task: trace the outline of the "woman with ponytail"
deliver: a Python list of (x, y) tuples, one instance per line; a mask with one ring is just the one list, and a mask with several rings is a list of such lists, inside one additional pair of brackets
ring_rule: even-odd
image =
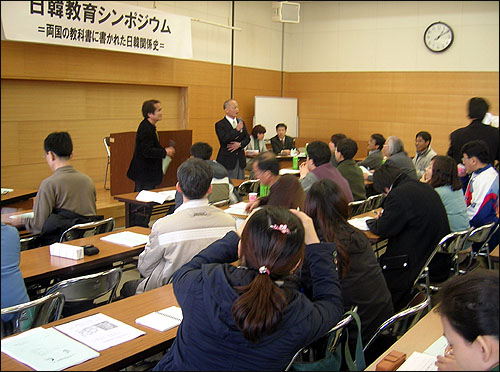
[[(223, 238), (211, 244), (175, 273), (173, 277), (174, 292), (183, 312), (183, 319), (172, 347), (153, 370), (284, 370), (296, 351), (321, 337), (339, 321), (343, 313), (343, 308), (336, 268), (330, 263), (334, 244), (319, 242), (312, 220), (302, 212), (273, 206), (266, 206), (251, 214), (237, 232), (230, 232)], [(295, 273), (306, 257), (309, 263), (311, 273), (312, 295), (310, 300), (291, 285)], [(239, 258), (240, 266), (231, 265)]]
[[(370, 243), (363, 232), (357, 229), (347, 222), (349, 214), (349, 207), (347, 199), (341, 188), (331, 180), (325, 179), (314, 184), (308, 192), (305, 203), (305, 213), (311, 217), (319, 237), (321, 241), (335, 243), (337, 254), (335, 258), (330, 260), (331, 265), (337, 265), (340, 279), (345, 310), (349, 310), (353, 306), (357, 304), (362, 326), (362, 340), (365, 345), (373, 335), (378, 326), (394, 314), (390, 293)], [(310, 292), (310, 279), (307, 259), (303, 266), (300, 278), (301, 285), (308, 296)], [(354, 345), (356, 341), (356, 335), (353, 330), (350, 334), (350, 340)]]

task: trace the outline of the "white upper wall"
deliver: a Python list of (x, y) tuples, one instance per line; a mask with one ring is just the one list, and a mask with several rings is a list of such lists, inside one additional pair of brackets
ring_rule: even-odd
[[(499, 71), (499, 1), (302, 1), (300, 9), (300, 24), (284, 24), (285, 35), (283, 69), (288, 72), (344, 71)], [(241, 66), (281, 71), (282, 35), (282, 23), (272, 21), (272, 1), (235, 1), (235, 25), (243, 30), (235, 31), (234, 54), (234, 65)], [(231, 30), (198, 22), (192, 21), (193, 60), (231, 64)], [(156, 9), (175, 14), (231, 25), (231, 1), (121, 1), (137, 6)], [(447, 22), (453, 29), (455, 37), (452, 47), (441, 53), (432, 53), (423, 44), (423, 34), (428, 25), (437, 21)]]
[[(285, 47), (284, 70), (289, 72), (338, 71), (499, 71), (499, 3), (494, 1), (324, 1), (301, 3), (300, 23), (285, 25)], [(451, 25), (455, 38), (450, 48), (442, 53), (433, 53), (426, 48), (423, 41), (423, 33), (429, 25), (437, 20)]]

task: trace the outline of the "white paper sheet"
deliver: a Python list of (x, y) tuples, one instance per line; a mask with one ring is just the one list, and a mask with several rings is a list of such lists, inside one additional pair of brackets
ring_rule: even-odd
[(248, 214), (249, 213), (245, 212), (245, 208), (247, 204), (246, 202), (238, 202), (240, 203), (233, 204), (229, 206), (230, 207), (226, 209), (223, 211), (229, 214), (239, 215), (243, 215), (247, 216)]
[(25, 212), (27, 213), (17, 214), (16, 214), (9, 216), (10, 219), (27, 218), (33, 218), (34, 216), (34, 212)]
[(361, 217), (359, 218), (353, 218), (348, 220), (349, 223), (353, 226), (361, 230), (365, 231), (369, 231), (369, 229), (366, 222), (368, 220), (373, 219), (373, 217)]
[(143, 190), (139, 192), (139, 193), (136, 197), (137, 202), (138, 201), (147, 202), (155, 202), (161, 204), (165, 203), (166, 197), (158, 192), (154, 192), (146, 190)]
[(424, 351), (425, 354), (437, 356), (438, 355), (444, 355), (446, 347), (448, 346), (448, 342), (445, 336), (442, 336), (439, 338), (430, 346)]
[(65, 369), (99, 356), (100, 354), (80, 342), (76, 341), (52, 328), (45, 329), (38, 327), (9, 338), (1, 340), (1, 351), (22, 363), (38, 371), (56, 371)]
[(284, 168), (279, 170), (279, 175), (292, 174), (299, 174), (300, 172), (300, 170), (296, 170), (288, 168)]
[(128, 231), (125, 231), (113, 234), (102, 237), (99, 239), (101, 240), (117, 244), (124, 245), (129, 247), (133, 247), (145, 244), (148, 242), (148, 235), (141, 234)]
[(438, 367), (435, 364), (436, 360), (436, 356), (434, 356), (418, 352), (413, 352), (410, 356), (396, 371), (437, 371)]
[(64, 324), (55, 327), (56, 329), (81, 342), (96, 350), (100, 351), (133, 339), (146, 333), (131, 326), (101, 313), (93, 315)]

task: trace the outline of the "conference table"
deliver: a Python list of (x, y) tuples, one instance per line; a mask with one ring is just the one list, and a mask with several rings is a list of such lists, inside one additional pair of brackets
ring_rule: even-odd
[[(175, 205), (175, 200), (165, 201), (162, 205), (155, 202), (148, 202), (138, 201), (136, 198), (139, 192), (132, 192), (130, 193), (121, 194), (113, 196), (115, 199), (124, 203), (125, 205), (125, 227), (130, 227), (131, 225), (132, 213), (141, 213), (140, 210), (141, 209), (137, 210), (138, 207), (153, 207), (153, 214), (163, 213), (167, 214), (171, 208)], [(150, 191), (154, 192), (171, 191), (176, 189), (175, 185), (169, 187), (161, 188), (150, 190)], [(231, 179), (232, 184), (236, 188), (246, 180), (240, 179)]]
[(33, 205), (30, 199), (36, 196), (38, 190), (28, 189), (15, 189), (12, 191), (1, 195), (1, 207), (7, 207), (5, 206), (27, 209), (31, 209)]
[(396, 350), (406, 354), (408, 359), (414, 351), (423, 352), (439, 338), (442, 336), (443, 332), (442, 325), (440, 319), (440, 315), (433, 310), (428, 313), (387, 350), (370, 365), (364, 370), (371, 371), (376, 371), (376, 366), (383, 358), (386, 355), (392, 350)]
[(74, 277), (87, 274), (94, 270), (111, 265), (113, 262), (122, 261), (136, 256), (142, 252), (145, 245), (130, 247), (100, 240), (101, 237), (124, 231), (128, 231), (146, 235), (150, 235), (151, 229), (149, 228), (136, 226), (122, 230), (109, 232), (66, 242), (65, 244), (80, 246), (92, 244), (99, 249), (99, 253), (91, 256), (86, 256), (82, 259), (76, 260), (50, 255), (50, 246), (45, 246), (29, 250), (21, 251), (20, 256), (20, 267), (26, 286), (36, 283), (40, 281), (55, 278), (63, 278)]
[[(160, 332), (151, 328), (134, 323), (135, 319), (150, 313), (178, 304), (174, 294), (172, 283), (164, 286), (105, 305), (44, 325), (43, 328), (48, 328), (99, 313), (104, 314), (146, 332), (145, 334), (134, 339), (101, 351), (98, 357), (71, 367), (65, 370), (83, 371), (119, 370), (169, 348), (176, 336), (177, 327), (164, 332)], [(2, 352), (1, 357), (1, 371), (29, 371), (34, 370)]]

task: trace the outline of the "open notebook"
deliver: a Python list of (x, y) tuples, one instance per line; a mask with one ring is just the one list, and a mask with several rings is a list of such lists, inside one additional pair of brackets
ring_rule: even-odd
[(136, 323), (155, 329), (162, 332), (168, 330), (177, 326), (181, 323), (183, 317), (181, 308), (177, 306), (172, 306), (146, 315), (136, 319)]

